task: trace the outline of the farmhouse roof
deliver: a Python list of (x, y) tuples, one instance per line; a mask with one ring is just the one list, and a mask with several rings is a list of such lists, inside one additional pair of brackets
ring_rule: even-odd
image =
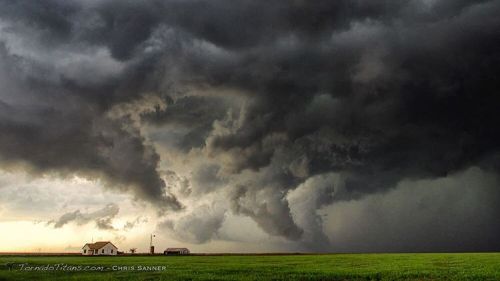
[(88, 243), (83, 246), (84, 247), (88, 245), (90, 249), (95, 250), (99, 249), (103, 247), (109, 243), (110, 244), (114, 247), (117, 248), (115, 245), (108, 241), (101, 241), (93, 243)]
[(167, 248), (166, 251), (174, 251), (189, 250), (187, 248)]

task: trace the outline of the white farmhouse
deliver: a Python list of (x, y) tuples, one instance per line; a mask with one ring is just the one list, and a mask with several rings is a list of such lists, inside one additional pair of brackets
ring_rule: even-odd
[(117, 255), (118, 248), (110, 242), (108, 241), (99, 241), (101, 242), (89, 243), (85, 244), (83, 248), (82, 249), (82, 255)]

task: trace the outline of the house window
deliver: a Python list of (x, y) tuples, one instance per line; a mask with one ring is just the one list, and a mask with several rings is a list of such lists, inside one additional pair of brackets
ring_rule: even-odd
[(102, 248), (101, 253), (104, 253), (104, 249), (103, 250)]
[(88, 251), (86, 249), (83, 250), (84, 254)]
[(111, 249), (111, 253), (113, 253), (113, 249)]

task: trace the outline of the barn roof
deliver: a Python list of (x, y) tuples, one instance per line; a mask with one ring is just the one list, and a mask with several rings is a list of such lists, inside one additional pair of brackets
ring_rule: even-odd
[(166, 251), (174, 251), (189, 250), (187, 248), (167, 248)]
[(118, 248), (115, 245), (108, 241), (100, 241), (98, 242), (92, 243), (88, 243), (83, 246), (84, 247), (88, 245), (90, 249), (94, 250), (99, 249), (103, 247), (109, 243), (110, 244), (114, 246), (112, 247)]

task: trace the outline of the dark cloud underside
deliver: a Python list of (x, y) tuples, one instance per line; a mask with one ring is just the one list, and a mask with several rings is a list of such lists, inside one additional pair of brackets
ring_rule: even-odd
[[(22, 163), (34, 173), (80, 174), (105, 180), (108, 186), (130, 192), (139, 199), (151, 202), (163, 210), (182, 210), (183, 205), (162, 177), (161, 167), (201, 159), (210, 163), (192, 166), (186, 175), (194, 192), (183, 194), (191, 199), (219, 192), (227, 196), (231, 213), (250, 217), (267, 233), (302, 242), (312, 250), (327, 246), (328, 242), (317, 210), (335, 202), (363, 199), (366, 195), (388, 191), (404, 180), (442, 178), (475, 166), (488, 173), (498, 174), (500, 166), (500, 128), (498, 124), (500, 56), (500, 1), (421, 0), (391, 1), (206, 1), (194, 0), (176, 1), (53, 0), (40, 2), (0, 0), (0, 160), (4, 168)], [(226, 213), (217, 209), (216, 214), (208, 214), (203, 229), (193, 229), (187, 221), (202, 221), (203, 213), (195, 212), (176, 222), (167, 220), (165, 228), (176, 233), (191, 232), (193, 241), (202, 242), (215, 238)], [(319, 198), (313, 202), (305, 200), (311, 196)], [(489, 230), (498, 234), (498, 227)]]

